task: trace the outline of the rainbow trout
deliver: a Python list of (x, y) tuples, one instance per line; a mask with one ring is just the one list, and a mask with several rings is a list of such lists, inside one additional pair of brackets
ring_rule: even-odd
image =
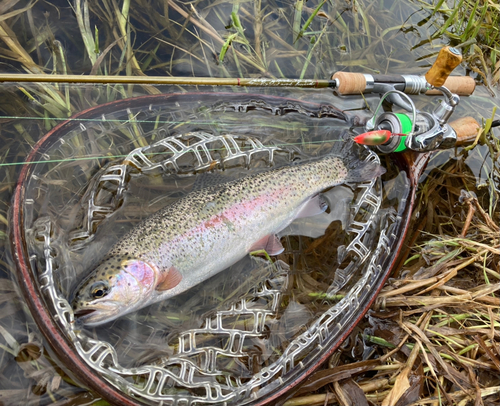
[(84, 279), (77, 289), (72, 304), (76, 317), (88, 326), (102, 324), (156, 302), (178, 295), (232, 265), (253, 251), (264, 250), (270, 255), (277, 255), (284, 249), (276, 235), (295, 219), (317, 215), (325, 211), (326, 205), (319, 192), (339, 184), (366, 181), (386, 172), (379, 164), (363, 162), (353, 157), (343, 158), (332, 154), (326, 156), (269, 170), (233, 181), (192, 192), (148, 217), (120, 239), (92, 273)]

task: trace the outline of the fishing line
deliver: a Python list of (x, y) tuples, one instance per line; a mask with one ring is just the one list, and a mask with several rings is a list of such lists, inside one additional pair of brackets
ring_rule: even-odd
[[(182, 123), (189, 124), (193, 122), (189, 121), (166, 121), (146, 120), (124, 119), (113, 119), (73, 118), (56, 118), (46, 117), (24, 116), (0, 116), (0, 119), (37, 120), (44, 120), (67, 121), (72, 121), (106, 123), (106, 122), (113, 123), (141, 123), (156, 124), (154, 123), (163, 124), (180, 124)], [(205, 122), (201, 121), (196, 121), (195, 124), (211, 124), (216, 123), (220, 124), (215, 118), (213, 121), (209, 121)], [(241, 123), (235, 123), (234, 124), (228, 123), (224, 123), (224, 125), (241, 125)], [(259, 126), (259, 124), (245, 124), (245, 126)], [(172, 113), (164, 112), (159, 114), (170, 114)]]
[[(48, 160), (44, 160), (28, 162), (26, 161), (10, 163), (0, 163), (0, 167), (27, 165), (49, 163), (60, 163), (90, 160), (105, 159), (126, 158), (129, 154), (125, 155), (103, 155), (93, 156), (79, 157), (60, 159)], [(298, 145), (316, 145), (328, 143), (333, 143), (338, 142), (343, 140), (334, 139), (333, 140), (313, 141), (307, 142), (287, 143), (268, 145), (264, 145), (264, 147), (279, 147), (283, 148), (288, 146), (292, 147)], [(167, 155), (173, 155), (173, 152), (165, 152), (143, 153), (146, 157), (150, 156)], [(206, 149), (210, 152), (221, 151), (225, 151), (226, 149), (217, 148), (213, 149)], [(244, 147), (240, 150), (245, 151)]]
[[(129, 155), (99, 155), (97, 156), (92, 156), (68, 158), (63, 159), (45, 160), (29, 162), (24, 161), (11, 163), (0, 163), (0, 167), (4, 167), (35, 164), (52, 163), (58, 163), (73, 162), (97, 159), (112, 159), (125, 158)], [(139, 120), (133, 121), (116, 119), (116, 120), (82, 119), (68, 119), (58, 118), (56, 120), (77, 121), (104, 122), (142, 123), (141, 122), (147, 123), (178, 124), (185, 123), (189, 124), (191, 122), (181, 121), (177, 122), (173, 121), (157, 121)], [(311, 141), (307, 142), (286, 143), (270, 145), (263, 145), (266, 147), (291, 147), (299, 145), (316, 145), (328, 143), (334, 143), (342, 140), (334, 139), (336, 140)], [(145, 156), (170, 155), (173, 153), (169, 152), (156, 152), (152, 153), (144, 153)], [(500, 120), (496, 120), (492, 122), (491, 128), (500, 126)], [(18, 119), (27, 117), (1, 116), (4, 118), (9, 118)], [(208, 149), (209, 152), (223, 151), (226, 149)], [(28, 117), (28, 119), (37, 119), (44, 120), (48, 118)], [(196, 122), (196, 124), (210, 124), (213, 122)], [(240, 125), (239, 123), (231, 124), (225, 124), (225, 126)], [(258, 124), (253, 125), (258, 127)]]
[[(160, 124), (190, 124), (190, 121), (172, 121), (123, 119), (113, 119), (73, 118), (53, 118), (29, 116), (0, 116), (0, 119), (33, 120), (44, 120), (67, 121), (102, 123), (117, 123), (132, 124), (137, 123)], [(102, 155), (98, 156), (91, 156), (49, 160), (26, 162), (26, 161), (10, 163), (0, 163), (0, 167), (3, 167), (47, 163), (57, 163), (74, 162), (95, 159), (115, 159), (127, 157), (129, 155)], [(339, 140), (326, 140), (322, 141), (317, 141), (277, 144), (271, 146), (282, 147), (301, 145), (315, 145), (341, 141)], [(196, 124), (221, 124), (215, 121), (195, 121)], [(168, 152), (156, 152), (153, 154), (145, 154), (146, 156), (161, 155), (168, 155)], [(500, 126), (500, 120), (494, 120), (491, 125), (492, 128)], [(225, 127), (240, 125), (240, 123), (224, 123)], [(208, 149), (209, 152), (222, 151), (224, 149)], [(247, 123), (246, 126), (261, 126), (258, 124), (251, 124)], [(319, 122), (315, 127), (321, 127)], [(163, 114), (172, 114), (165, 111)], [(265, 146), (270, 147), (269, 145)]]

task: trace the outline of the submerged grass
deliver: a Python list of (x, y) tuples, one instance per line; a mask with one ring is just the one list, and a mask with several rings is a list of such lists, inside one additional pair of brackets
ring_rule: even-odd
[[(422, 1), (301, 1), (255, 0), (251, 2), (209, 0), (191, 3), (169, 0), (165, 2), (101, 0), (77, 0), (73, 3), (8, 1), (0, 2), (0, 71), (48, 74), (89, 73), (107, 75), (168, 75), (177, 76), (327, 78), (338, 69), (374, 73), (424, 73), (443, 44), (462, 46), (466, 69), (493, 94), (479, 91), (473, 100), (461, 102), (479, 119), (489, 119), (500, 102), (497, 95), (500, 78), (500, 7), (492, 0)], [(322, 369), (312, 376), (287, 405), (362, 404), (391, 405), (494, 404), (500, 400), (499, 321), (500, 256), (498, 195), (500, 188), (500, 146), (497, 133), (486, 130), (477, 147), (456, 159), (439, 154), (423, 180), (414, 212), (413, 229), (405, 263), (388, 283), (364, 325), (359, 327)], [(0, 404), (11, 405), (29, 404), (94, 405), (105, 403), (75, 384), (51, 358), (12, 281), (13, 271), (8, 245), (8, 209), (20, 166), (4, 165), (0, 175)], [(0, 87), (0, 155), (2, 164), (21, 163), (39, 137), (65, 118), (88, 107), (136, 95), (159, 93), (161, 89), (145, 85), (73, 86), (49, 84), (13, 84)], [(310, 295), (320, 295), (317, 280), (298, 280)], [(334, 99), (359, 110), (365, 105), (347, 100)], [(128, 135), (132, 143), (143, 143), (133, 130)], [(419, 98), (420, 107), (430, 101)]]

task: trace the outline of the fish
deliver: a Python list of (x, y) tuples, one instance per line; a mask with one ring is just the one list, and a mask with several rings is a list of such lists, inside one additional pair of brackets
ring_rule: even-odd
[(234, 180), (192, 191), (146, 218), (124, 235), (77, 287), (73, 296), (72, 307), (77, 321), (89, 327), (103, 324), (157, 302), (171, 298), (190, 289), (234, 264), (249, 254), (258, 251), (266, 252), (270, 256), (279, 255), (284, 249), (277, 235), (296, 219), (318, 215), (327, 209), (327, 204), (321, 193), (337, 185), (357, 183), (370, 180), (383, 174), (386, 170), (375, 162), (362, 161), (351, 153), (343, 154), (331, 153), (321, 157), (311, 158), (283, 166), (269, 169)]

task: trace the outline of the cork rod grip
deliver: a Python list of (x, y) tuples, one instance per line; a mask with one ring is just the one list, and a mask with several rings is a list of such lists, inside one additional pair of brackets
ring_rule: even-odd
[(341, 95), (358, 94), (362, 93), (366, 88), (366, 79), (364, 75), (360, 73), (338, 72), (332, 76), (332, 80), (338, 79), (339, 84), (337, 88), (338, 93), (343, 94)]
[[(474, 92), (475, 88), (475, 80), (468, 76), (449, 76), (444, 83), (444, 86), (449, 89), (453, 93), (457, 94), (460, 96), (470, 96)], [(428, 91), (427, 90), (426, 95), (439, 95), (443, 94), (437, 89), (432, 89)]]
[(459, 65), (462, 60), (461, 52), (454, 48), (448, 46), (441, 49), (435, 62), (428, 72), (426, 73), (425, 77), (428, 83), (436, 87), (442, 86), (452, 71)]
[(474, 118), (470, 117), (465, 117), (454, 121), (448, 124), (454, 129), (457, 135), (457, 140), (456, 145), (459, 146), (471, 143), (474, 141), (481, 127), (478, 122)]

